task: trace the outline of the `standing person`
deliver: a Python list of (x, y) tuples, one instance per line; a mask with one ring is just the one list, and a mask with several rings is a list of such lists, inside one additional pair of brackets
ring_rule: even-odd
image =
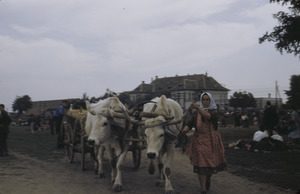
[(292, 141), (292, 143), (300, 143), (300, 122), (299, 115), (295, 108), (292, 108), (292, 111), (290, 115), (289, 127), (288, 132), (288, 136)]
[(275, 108), (276, 107), (271, 106), (270, 100), (266, 102), (266, 107), (264, 111), (263, 119), (262, 123), (263, 127), (267, 130), (269, 134), (272, 134), (272, 132), (275, 126), (278, 125), (279, 121), (279, 117)]
[(241, 117), (242, 123), (243, 128), (249, 128), (248, 120), (249, 120), (248, 116), (245, 112)]
[(55, 134), (54, 130), (55, 126), (54, 128), (55, 122), (55, 118), (53, 114), (53, 112), (51, 112), (51, 116), (49, 121), (50, 129), (50, 134), (53, 135)]
[(188, 108), (194, 109), (193, 113), (192, 118), (184, 127), (181, 134), (184, 134), (194, 127), (195, 131), (190, 144), (187, 151), (187, 154), (191, 161), (191, 164), (194, 166), (193, 171), (198, 174), (198, 179), (200, 183), (201, 189), (201, 193), (205, 193), (209, 190), (210, 186), (210, 179), (213, 174), (226, 169), (225, 152), (220, 133), (217, 130), (218, 114), (217, 107), (210, 93), (203, 93), (200, 98), (200, 106), (194, 103)]
[(31, 114), (28, 121), (29, 121), (29, 124), (31, 128), (31, 133), (34, 134), (36, 129), (36, 119), (34, 115), (32, 114)]
[(8, 114), (4, 109), (5, 109), (5, 106), (2, 104), (0, 104), (0, 157), (7, 156), (8, 156), (7, 137), (8, 139), (9, 130), (9, 126), (11, 122), (11, 119)]
[(67, 108), (68, 104), (69, 103), (65, 100), (63, 100), (61, 104), (56, 110), (55, 114), (54, 115), (56, 124), (55, 125), (56, 129), (56, 133), (58, 137), (57, 140), (57, 149), (62, 149), (64, 146), (63, 142), (64, 140), (64, 131), (61, 131), (61, 125), (63, 118), (65, 114), (65, 109)]
[(241, 125), (241, 114), (239, 112), (235, 112), (234, 114), (235, 128), (239, 128)]

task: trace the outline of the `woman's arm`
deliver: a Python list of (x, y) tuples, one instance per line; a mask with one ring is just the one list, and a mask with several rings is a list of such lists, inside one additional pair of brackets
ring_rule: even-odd
[(189, 108), (187, 111), (189, 111), (188, 114), (189, 115), (185, 118), (183, 130), (182, 128), (181, 133), (183, 133), (184, 134), (189, 132), (191, 128), (192, 130), (193, 126), (194, 128), (195, 118), (197, 114), (197, 112), (190, 107)]
[(197, 109), (201, 115), (202, 116), (206, 119), (209, 120), (211, 118), (211, 114), (203, 109), (198, 105), (194, 103), (192, 103), (190, 107), (190, 108), (195, 109)]

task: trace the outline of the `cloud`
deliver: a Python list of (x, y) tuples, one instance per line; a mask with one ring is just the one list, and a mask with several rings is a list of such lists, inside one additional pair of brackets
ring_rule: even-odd
[[(82, 83), (82, 87), (89, 81), (93, 81), (97, 78), (94, 72), (97, 67), (97, 57), (92, 53), (85, 53), (63, 42), (49, 39), (41, 39), (30, 42), (26, 42), (8, 37), (0, 36), (0, 44), (2, 47), (2, 51), (0, 54), (3, 61), (5, 61), (5, 68), (2, 68), (1, 73), (1, 88), (5, 91), (10, 91), (14, 90), (13, 92), (19, 91), (16, 95), (23, 95), (21, 91), (25, 92), (29, 95), (45, 96), (46, 95), (53, 96), (65, 93), (64, 96), (71, 91), (76, 89), (77, 82)], [(101, 75), (101, 70), (96, 72)], [(102, 74), (106, 74), (105, 70)]]
[[(26, 71), (30, 74), (36, 75), (44, 70), (47, 70), (49, 74), (56, 74), (56, 76), (64, 76), (69, 75), (67, 70), (69, 69), (76, 73), (89, 73), (95, 62), (95, 56), (89, 53), (85, 53), (64, 42), (46, 38), (40, 39), (33, 41), (25, 41), (9, 38), (11, 37), (0, 36), (0, 40), (2, 48), (2, 52), (1, 54), (7, 63), (9, 67), (24, 69)], [(82, 66), (88, 67), (84, 69), (80, 69), (81, 65)], [(18, 73), (24, 73), (23, 71)]]
[[(279, 77), (288, 81), (291, 71), (286, 69), (266, 75), (262, 73), (271, 68), (273, 64), (277, 68), (287, 59), (293, 71), (299, 62), (292, 57), (282, 56), (274, 49), (272, 44), (258, 45), (258, 38), (277, 23), (271, 15), (283, 7), (258, 0), (249, 1), (225, 0), (198, 1), (192, 0), (168, 0), (164, 1), (156, 0), (141, 1), (137, 0), (112, 1), (76, 0), (71, 1), (49, 0), (12, 0), (1, 2), (0, 11), (0, 47), (1, 67), (5, 67), (0, 73), (0, 89), (8, 93), (5, 98), (12, 100), (17, 95), (29, 94), (34, 100), (80, 97), (85, 91), (90, 96), (101, 96), (107, 88), (117, 92), (134, 89), (143, 80), (150, 83), (151, 77), (173, 76), (177, 74), (182, 75), (207, 72), (229, 88), (255, 87), (267, 82), (271, 84)], [(258, 78), (253, 79), (255, 72)]]
[(136, 68), (144, 68), (147, 70), (162, 68), (166, 70), (171, 66), (175, 66), (185, 64), (185, 68), (188, 66), (198, 66), (204, 63), (203, 61), (211, 60), (216, 57), (222, 57), (233, 54), (246, 47), (253, 45), (253, 39), (257, 39), (252, 35), (256, 30), (254, 25), (233, 23), (219, 23), (212, 25), (205, 23), (198, 24), (188, 24), (179, 28), (166, 28), (154, 30), (150, 30), (136, 35), (134, 39), (125, 39), (113, 41), (109, 44), (109, 52), (116, 54), (110, 62), (113, 66), (119, 67), (123, 65), (129, 67), (133, 67), (136, 63)]

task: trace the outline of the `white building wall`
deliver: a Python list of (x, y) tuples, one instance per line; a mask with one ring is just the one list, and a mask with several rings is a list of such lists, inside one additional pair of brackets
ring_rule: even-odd
[[(188, 108), (197, 98), (196, 103), (199, 103), (200, 99), (199, 100), (200, 93), (196, 92), (196, 91), (185, 90), (183, 91), (173, 91), (171, 94), (171, 98), (179, 103), (184, 110), (188, 109)], [(225, 105), (228, 104), (228, 92), (226, 91), (207, 91), (207, 92), (211, 93), (213, 98), (221, 111), (225, 109)]]

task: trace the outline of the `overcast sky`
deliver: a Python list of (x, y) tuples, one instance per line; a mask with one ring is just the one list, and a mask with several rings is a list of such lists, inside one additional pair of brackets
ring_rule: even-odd
[(250, 92), (256, 97), (267, 97), (269, 92), (275, 98), (275, 84), (277, 80), (281, 98), (286, 99), (284, 90), (289, 90), (291, 75), (300, 74), (300, 59), (291, 54), (281, 54), (275, 49), (274, 44), (267, 42), (259, 45), (258, 40), (266, 31), (271, 32), (277, 21), (271, 15), (286, 8), (274, 3), (270, 4), (268, 0), (251, 0), (247, 1), (235, 0), (110, 0), (71, 0), (0, 0), (0, 103), (5, 104), (7, 109), (11, 110), (12, 104), (17, 96), (29, 95), (33, 101), (69, 98), (81, 98), (84, 92), (91, 97), (98, 97), (103, 95), (107, 88), (115, 92), (121, 92), (135, 89), (143, 81), (150, 83), (152, 78), (169, 76), (207, 73), (227, 88), (231, 90), (230, 94), (236, 91), (245, 91)]

